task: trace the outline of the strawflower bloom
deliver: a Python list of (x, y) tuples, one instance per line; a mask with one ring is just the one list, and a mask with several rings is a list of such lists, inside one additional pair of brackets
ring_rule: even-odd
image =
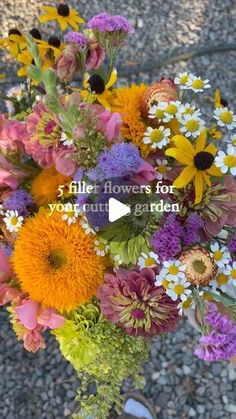
[(178, 100), (178, 94), (175, 83), (172, 79), (163, 77), (160, 80), (149, 87), (141, 99), (141, 112), (144, 117), (148, 117), (149, 112), (152, 107), (153, 106), (162, 102), (168, 103), (169, 102)]
[(211, 182), (209, 176), (222, 176), (221, 171), (215, 166), (214, 161), (215, 155), (217, 150), (212, 144), (206, 145), (207, 130), (203, 130), (196, 140), (196, 144), (195, 148), (186, 137), (179, 135), (174, 136), (172, 139), (176, 147), (167, 149), (166, 154), (168, 156), (174, 157), (177, 161), (186, 166), (174, 182), (173, 186), (177, 188), (183, 188), (193, 181), (195, 189), (195, 205), (201, 202), (204, 190), (204, 185), (206, 182), (208, 186), (211, 186)]
[(86, 235), (79, 223), (75, 223), (68, 226), (61, 218), (61, 214), (55, 211), (50, 217), (49, 212), (45, 210), (40, 212), (33, 217), (27, 219), (24, 225), (20, 230), (16, 239), (12, 259), (14, 270), (24, 292), (28, 294), (31, 299), (42, 304), (47, 307), (52, 307), (62, 312), (71, 310), (91, 299), (96, 292), (97, 288), (103, 281), (103, 276), (105, 268), (104, 258), (97, 255), (94, 250), (94, 236), (91, 234)]
[(116, 275), (105, 274), (105, 284), (98, 288), (98, 296), (100, 300), (101, 311), (106, 318), (125, 330), (129, 335), (138, 336), (143, 336), (148, 338), (154, 335), (172, 330), (175, 328), (179, 319), (177, 308), (177, 303), (173, 302), (166, 294), (164, 288), (155, 286), (155, 272), (151, 269), (143, 269), (138, 272), (119, 269)]
[(236, 327), (232, 320), (230, 320), (227, 316), (220, 313), (217, 308), (215, 304), (211, 303), (207, 303), (207, 313), (205, 317), (204, 322), (209, 326), (210, 330), (208, 334), (200, 338), (200, 347), (196, 349), (195, 354), (200, 358), (206, 361), (212, 362), (224, 360), (228, 360), (233, 357), (236, 353)]
[(214, 114), (214, 118), (216, 119), (217, 123), (220, 127), (225, 127), (230, 130), (234, 129), (236, 126), (236, 115), (226, 107), (222, 108), (222, 107), (215, 109)]
[(209, 252), (205, 249), (198, 246), (196, 246), (189, 249), (183, 251), (179, 257), (179, 259), (185, 267), (185, 274), (186, 278), (191, 284), (205, 286), (203, 285), (208, 285), (210, 281), (214, 278), (217, 272), (217, 266), (214, 260), (211, 256)]
[(231, 145), (227, 147), (227, 154), (223, 151), (219, 151), (215, 159), (215, 163), (216, 167), (220, 168), (221, 172), (224, 174), (228, 172), (230, 172), (234, 177), (236, 174), (236, 147)]

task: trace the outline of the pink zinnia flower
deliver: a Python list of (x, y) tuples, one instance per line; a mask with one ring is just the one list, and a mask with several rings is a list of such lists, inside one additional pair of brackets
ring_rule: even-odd
[(172, 330), (176, 327), (179, 318), (177, 307), (178, 302), (174, 302), (171, 298), (166, 295), (164, 288), (155, 286), (155, 272), (151, 269), (143, 269), (139, 272), (119, 269), (117, 275), (113, 274), (105, 274), (105, 283), (98, 288), (98, 296), (100, 300), (101, 311), (106, 318), (125, 330), (129, 335), (138, 336), (149, 337)]

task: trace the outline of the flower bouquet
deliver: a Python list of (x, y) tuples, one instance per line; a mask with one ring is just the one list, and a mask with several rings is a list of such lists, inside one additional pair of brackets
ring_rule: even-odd
[[(41, 24), (51, 20), (58, 21), (62, 35), (46, 38), (37, 27), (26, 33), (12, 27), (8, 37), (0, 40), (0, 46), (7, 49), (20, 65), (18, 76), (24, 78), (22, 83), (9, 89), (2, 97), (7, 112), (0, 113), (0, 175), (1, 197), (0, 220), (1, 235), (0, 304), (6, 305), (13, 329), (26, 350), (33, 352), (45, 347), (44, 332), (49, 328), (59, 344), (62, 355), (72, 364), (82, 382), (78, 391), (79, 411), (74, 418), (86, 418), (90, 415), (104, 419), (112, 407), (119, 411), (122, 401), (120, 390), (123, 380), (131, 375), (137, 386), (142, 386), (141, 365), (147, 360), (152, 339), (177, 329), (183, 316), (195, 309), (202, 334), (195, 355), (207, 361), (230, 360), (236, 353), (236, 183), (236, 137), (232, 134), (236, 124), (236, 117), (221, 99), (218, 89), (213, 99), (205, 93), (210, 87), (209, 81), (185, 72), (173, 79), (163, 78), (149, 86), (143, 83), (117, 87), (116, 57), (133, 28), (124, 17), (102, 13), (89, 20), (82, 32), (77, 25), (85, 23), (77, 11), (62, 3), (57, 8), (43, 7), (39, 20)], [(215, 108), (205, 121), (195, 102), (198, 93)], [(89, 395), (88, 386), (95, 382), (95, 393)]]

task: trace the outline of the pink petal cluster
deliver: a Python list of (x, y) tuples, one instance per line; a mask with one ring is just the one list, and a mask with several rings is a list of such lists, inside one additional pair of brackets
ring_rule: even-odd
[(147, 185), (151, 182), (157, 178), (157, 174), (155, 169), (154, 168), (151, 164), (144, 160), (143, 160), (139, 168), (136, 173), (136, 175), (133, 180), (136, 183), (139, 185)]
[(3, 188), (7, 187), (12, 189), (15, 190), (23, 179), (28, 175), (25, 171), (22, 170), (17, 168), (7, 161), (5, 157), (1, 154), (0, 157), (0, 187), (4, 187)]
[(118, 141), (122, 139), (122, 136), (120, 130), (122, 123), (122, 119), (119, 113), (115, 112), (113, 113), (99, 106), (97, 106), (98, 117), (97, 126), (98, 131), (104, 134), (109, 142), (110, 142), (116, 139)]
[(10, 302), (18, 297), (22, 294), (21, 291), (14, 287), (10, 287), (7, 283), (2, 283), (4, 284), (0, 284), (0, 306), (4, 305)]
[(95, 39), (90, 39), (88, 47), (89, 47), (87, 56), (86, 61), (86, 67), (88, 70), (95, 69), (99, 68), (104, 60), (106, 55), (104, 50)]
[(0, 114), (0, 149), (5, 152), (12, 152), (16, 151), (20, 148), (22, 143), (22, 139), (28, 136), (25, 123), (15, 120), (10, 120), (6, 118), (3, 114)]
[(47, 329), (47, 328), (54, 329), (58, 328), (62, 326), (65, 320), (62, 316), (58, 315), (54, 309), (50, 308), (43, 308), (39, 303), (29, 300), (23, 300), (20, 305), (14, 307), (14, 311), (17, 317), (17, 322), (24, 326), (25, 330), (23, 336), (24, 347), (29, 351), (34, 352), (41, 348), (45, 348), (45, 343), (41, 333)]

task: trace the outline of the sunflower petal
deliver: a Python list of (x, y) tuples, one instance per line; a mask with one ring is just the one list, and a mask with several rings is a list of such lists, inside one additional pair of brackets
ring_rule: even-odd
[(187, 154), (192, 158), (196, 155), (195, 150), (192, 144), (191, 143), (185, 136), (181, 135), (176, 135), (172, 138), (172, 142), (173, 140), (175, 145), (180, 150), (186, 154)]
[(215, 156), (216, 152), (217, 152), (217, 148), (212, 144), (209, 144), (205, 149), (204, 151), (208, 152)]
[(178, 176), (174, 182), (174, 187), (178, 188), (182, 188), (186, 186), (191, 182), (194, 177), (196, 173), (196, 168), (192, 165), (190, 166), (186, 166), (188, 167), (184, 168), (180, 175)]
[(74, 17), (67, 17), (66, 19), (68, 24), (77, 32), (79, 29), (79, 27), (77, 23), (76, 22)]
[(203, 179), (203, 173), (201, 171), (197, 171), (195, 177), (194, 183), (195, 187), (195, 204), (197, 204), (201, 202), (203, 194), (203, 184), (204, 186)]
[(165, 153), (166, 155), (174, 158), (179, 162), (185, 165), (192, 165), (193, 163), (193, 157), (189, 157), (189, 155), (182, 151), (177, 148), (169, 148), (171, 149), (167, 149)]
[(196, 152), (198, 152), (203, 151), (205, 147), (207, 135), (207, 131), (205, 128), (198, 137), (196, 141), (196, 148), (195, 146)]
[(65, 31), (66, 27), (67, 29), (68, 24), (66, 18), (59, 16), (58, 15), (57, 19), (56, 19), (59, 24), (62, 31)]
[(220, 169), (221, 168), (216, 167), (214, 163), (207, 171), (207, 172), (209, 175), (219, 177), (223, 175)]
[(114, 69), (111, 74), (110, 78), (106, 85), (106, 88), (109, 89), (111, 87), (116, 83), (117, 79), (117, 71), (118, 70)]

